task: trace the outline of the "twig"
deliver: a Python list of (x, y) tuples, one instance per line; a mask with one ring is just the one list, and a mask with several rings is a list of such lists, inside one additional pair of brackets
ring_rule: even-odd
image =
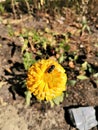
[(12, 12), (13, 10), (14, 17), (16, 20), (16, 14), (15, 5), (15, 1), (13, 0), (11, 0)]
[(29, 15), (30, 13), (30, 8), (29, 4), (27, 0), (25, 0), (25, 1), (27, 8)]

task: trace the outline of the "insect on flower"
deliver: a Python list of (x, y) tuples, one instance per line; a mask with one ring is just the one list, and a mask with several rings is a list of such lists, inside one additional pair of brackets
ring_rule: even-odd
[(55, 65), (51, 65), (48, 70), (48, 71), (46, 72), (51, 73), (55, 67)]
[(51, 59), (46, 59), (48, 60), (41, 59), (43, 60), (40, 60), (34, 64), (30, 67), (27, 74), (27, 78), (26, 82), (27, 88), (38, 100), (43, 100), (50, 101), (55, 98), (59, 96), (65, 91), (66, 91), (66, 88), (67, 76), (65, 72), (66, 72), (64, 68), (57, 62)]

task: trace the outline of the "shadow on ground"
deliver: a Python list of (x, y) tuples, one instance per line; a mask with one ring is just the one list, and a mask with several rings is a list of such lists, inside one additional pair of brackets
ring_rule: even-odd
[[(16, 95), (15, 97), (16, 93), (15, 95), (16, 92), (19, 96), (21, 96), (25, 97), (25, 94), (24, 94), (26, 90), (27, 90), (25, 86), (26, 72), (24, 72), (24, 67), (22, 63), (16, 62), (15, 62), (11, 68), (10, 66), (10, 71), (6, 70), (4, 70), (5, 74), (5, 79), (8, 83), (9, 85), (10, 83), (9, 91), (12, 95), (13, 99), (16, 100)], [(7, 61), (10, 62), (12, 61)]]

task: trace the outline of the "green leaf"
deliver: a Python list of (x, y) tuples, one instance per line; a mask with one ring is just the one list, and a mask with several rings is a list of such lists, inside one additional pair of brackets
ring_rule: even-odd
[(78, 55), (75, 55), (74, 57), (74, 61), (78, 60)]
[(82, 70), (87, 70), (88, 63), (85, 61), (82, 65)]
[(30, 66), (36, 62), (35, 59), (32, 58), (32, 54), (28, 52), (26, 52), (23, 57), (23, 63), (26, 71), (27, 70), (28, 70)]
[(33, 41), (37, 42), (40, 41), (40, 37), (37, 32), (34, 32), (33, 39)]
[(0, 12), (2, 15), (5, 11), (5, 9), (3, 5), (3, 4), (0, 3)]
[(67, 84), (68, 82), (68, 85), (73, 86), (76, 84), (76, 80), (68, 80)]
[(14, 36), (14, 31), (11, 25), (7, 25), (7, 29), (10, 36)]
[(22, 48), (22, 53), (27, 49), (28, 45), (28, 41), (29, 40), (25, 39), (24, 44)]
[(54, 104), (59, 105), (61, 101), (62, 102), (64, 98), (64, 93), (61, 94), (61, 95), (57, 97), (52, 100), (54, 103)]
[(65, 45), (64, 50), (68, 52), (70, 49), (70, 45), (66, 44), (68, 45)]
[(66, 92), (65, 95), (66, 99), (69, 95), (68, 92)]
[(54, 103), (51, 99), (50, 104), (52, 108), (54, 105)]
[(94, 71), (91, 65), (89, 63), (88, 65), (88, 70), (90, 73), (94, 73), (92, 72)]
[(27, 106), (30, 105), (30, 102), (32, 95), (30, 91), (26, 91), (25, 93), (26, 99), (26, 104)]
[(62, 53), (59, 59), (58, 58), (59, 63), (62, 63), (64, 61), (64, 57)]
[(90, 35), (91, 33), (91, 31), (89, 26), (86, 26), (86, 28), (89, 33)]
[(96, 74), (93, 74), (93, 77), (97, 78), (98, 77), (98, 73), (94, 73)]
[(76, 77), (78, 78), (77, 79), (83, 80), (88, 79), (88, 77), (84, 75), (80, 75)]

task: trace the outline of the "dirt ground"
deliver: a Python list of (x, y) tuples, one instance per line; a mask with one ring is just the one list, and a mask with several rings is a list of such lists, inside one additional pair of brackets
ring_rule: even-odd
[[(21, 89), (16, 91), (12, 90), (12, 86), (15, 86), (19, 88), (20, 85), (19, 80), (20, 78), (22, 81), (22, 77), (24, 77), (25, 73), (24, 68), (22, 63), (21, 46), (21, 41), (18, 36), (14, 36), (13, 38), (9, 36), (8, 27), (6, 23), (7, 18), (4, 21), (0, 23), (0, 130), (76, 130), (76, 128), (72, 126), (70, 122), (68, 122), (68, 118), (66, 115), (67, 111), (66, 110), (70, 108), (78, 107), (83, 106), (92, 106), (96, 108), (96, 117), (98, 121), (98, 77), (94, 78), (93, 79), (92, 74), (88, 74), (90, 78), (83, 80), (76, 79), (76, 77), (79, 73), (80, 63), (83, 63), (83, 61), (87, 61), (92, 67), (95, 71), (95, 73), (98, 73), (98, 30), (97, 25), (98, 23), (94, 22), (90, 22), (91, 34), (85, 33), (84, 33), (80, 36), (78, 36), (72, 37), (72, 41), (70, 43), (71, 49), (74, 50), (79, 50), (79, 60), (75, 65), (74, 69), (70, 67), (68, 61), (65, 61), (63, 64), (66, 70), (68, 77), (69, 80), (75, 80), (77, 81), (75, 85), (73, 86), (68, 84), (67, 87), (67, 92), (68, 96), (65, 97), (63, 102), (59, 106), (55, 106), (52, 108), (46, 104), (37, 102), (37, 101), (32, 102), (32, 105), (27, 107), (25, 104), (25, 100), (24, 95), (20, 94)], [(24, 19), (27, 18), (25, 21), (9, 19), (10, 22), (16, 32), (20, 29), (25, 27), (28, 28), (34, 28), (38, 29), (39, 28), (41, 29), (52, 26), (52, 30), (55, 32), (63, 33), (62, 32), (70, 31), (71, 33), (75, 33), (75, 31), (79, 28), (75, 17), (71, 18), (71, 20), (69, 16), (66, 20), (64, 19), (63, 21), (61, 17), (56, 18), (55, 21), (52, 19), (50, 19), (50, 23), (47, 22), (47, 17), (45, 18), (41, 16), (37, 19), (32, 17), (24, 16), (23, 20)], [(98, 130), (97, 126), (91, 129), (92, 130)]]

